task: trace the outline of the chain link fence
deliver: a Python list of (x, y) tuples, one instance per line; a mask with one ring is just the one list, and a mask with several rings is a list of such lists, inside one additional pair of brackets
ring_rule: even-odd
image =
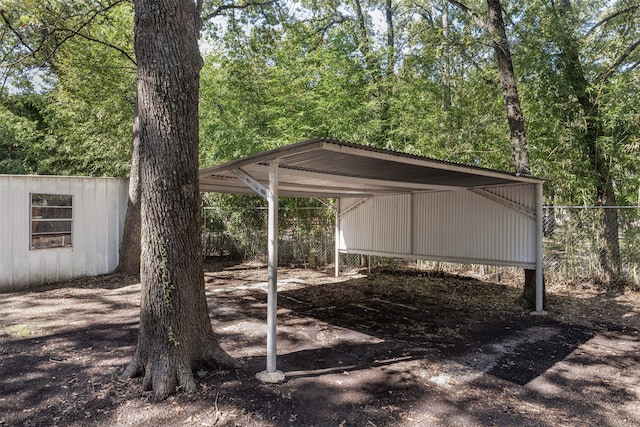
[(621, 282), (637, 286), (640, 282), (640, 207), (591, 207), (557, 206), (544, 208), (544, 267), (546, 279), (552, 283), (563, 282), (572, 284)]
[[(551, 284), (578, 285), (586, 283), (596, 283), (623, 282), (637, 287), (640, 283), (640, 207), (594, 207), (550, 206), (544, 208), (544, 257), (543, 261), (546, 283)], [(279, 209), (279, 261), (281, 265), (314, 268), (332, 264), (334, 260), (334, 211), (331, 206), (319, 207), (289, 208)], [(214, 207), (205, 207), (204, 212), (203, 244), (205, 256), (221, 257), (246, 262), (267, 263), (267, 225), (268, 213), (266, 208), (249, 209), (239, 217), (220, 212)], [(374, 268), (393, 269), (407, 268), (462, 273), (497, 281), (505, 277), (521, 278), (521, 270), (513, 268), (500, 268), (478, 265), (465, 265), (417, 260), (368, 257), (352, 254), (343, 254), (340, 261), (344, 269)], [(605, 230), (614, 230), (614, 234), (605, 235)], [(614, 221), (607, 225), (604, 221)]]
[[(334, 259), (334, 210), (328, 207), (279, 208), (279, 223), (278, 256), (280, 265), (300, 266), (306, 268), (314, 268), (332, 264)], [(203, 213), (204, 220), (203, 239), (204, 255), (210, 257), (224, 257), (234, 260), (252, 263), (266, 263), (268, 256), (267, 240), (268, 218), (268, 210), (264, 208), (250, 209), (230, 219), (225, 212), (220, 212), (214, 207), (205, 207)]]

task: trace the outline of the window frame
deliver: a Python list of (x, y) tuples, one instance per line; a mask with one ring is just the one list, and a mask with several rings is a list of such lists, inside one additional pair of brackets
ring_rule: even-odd
[[(73, 247), (73, 195), (48, 193), (30, 193), (29, 198), (30, 227), (29, 240), (29, 246), (30, 250)], [(53, 204), (48, 203), (53, 200)]]

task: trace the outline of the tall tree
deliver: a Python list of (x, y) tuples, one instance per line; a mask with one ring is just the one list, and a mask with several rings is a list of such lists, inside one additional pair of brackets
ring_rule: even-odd
[[(529, 130), (533, 132), (545, 176), (551, 178), (550, 187), (558, 204), (610, 206), (636, 204), (639, 179), (637, 174), (638, 98), (629, 95), (637, 91), (640, 60), (640, 6), (637, 2), (615, 1), (604, 3), (578, 0), (549, 2), (528, 0), (519, 3), (516, 30), (523, 43), (519, 45), (523, 86), (528, 95), (530, 124)], [(618, 239), (619, 227), (624, 223), (615, 207), (590, 211), (595, 215), (593, 246), (598, 250), (595, 264), (600, 266), (599, 280), (610, 281), (621, 279), (622, 248)]]
[(198, 45), (200, 26), (200, 5), (190, 0), (167, 2), (152, 0), (136, 0), (135, 5), (135, 49), (138, 66), (138, 109), (142, 191), (141, 203), (142, 219), (142, 255), (141, 276), (142, 290), (138, 344), (132, 360), (123, 375), (128, 376), (144, 375), (143, 388), (154, 391), (155, 397), (162, 400), (178, 388), (191, 392), (197, 391), (192, 370), (198, 366), (222, 365), (237, 366), (237, 362), (219, 348), (210, 322), (205, 294), (200, 235), (201, 221), (198, 173), (198, 107), (199, 75), (202, 63)]
[[(498, 67), (499, 75), (510, 133), (510, 138), (515, 172), (521, 174), (531, 174), (531, 169), (529, 164), (525, 126), (525, 122), (517, 87), (510, 45), (508, 39), (502, 11), (502, 6), (500, 0), (487, 0), (487, 22), (481, 19), (480, 15), (468, 6), (456, 0), (449, 0), (449, 2), (464, 11), (473, 19), (477, 26), (486, 31), (491, 36), (494, 53)], [(528, 307), (534, 308), (536, 303), (536, 270), (525, 269), (524, 290), (522, 296), (523, 303)]]
[[(600, 100), (607, 87), (622, 69), (628, 72), (638, 67), (639, 63), (637, 54), (640, 50), (640, 34), (633, 30), (626, 30), (619, 37), (620, 48), (615, 49), (611, 58), (605, 62), (604, 68), (599, 67), (598, 73), (590, 77), (584, 66), (578, 36), (578, 30), (574, 17), (575, 12), (569, 0), (559, 0), (556, 5), (557, 28), (560, 32), (556, 41), (563, 57), (561, 68), (582, 111), (585, 123), (580, 140), (584, 155), (588, 160), (595, 182), (596, 203), (601, 206), (617, 206), (614, 178), (612, 172), (612, 161), (603, 145), (607, 136), (604, 114), (601, 110)], [(604, 209), (600, 217), (599, 242), (600, 265), (606, 282), (618, 281), (621, 273), (621, 261), (619, 237), (619, 221), (617, 209)], [(640, 9), (640, 5), (634, 4), (627, 6), (621, 5), (609, 10), (607, 16), (596, 24), (591, 31), (595, 31), (602, 26), (606, 26), (609, 22), (621, 17), (631, 22)]]
[(478, 27), (484, 30), (490, 35), (497, 64), (502, 91), (510, 133), (514, 168), (516, 173), (530, 174), (530, 169), (527, 146), (524, 117), (518, 92), (510, 46), (507, 35), (500, 0), (487, 0), (487, 21), (485, 22), (475, 10), (456, 0), (449, 0), (449, 2), (467, 13), (473, 20)]

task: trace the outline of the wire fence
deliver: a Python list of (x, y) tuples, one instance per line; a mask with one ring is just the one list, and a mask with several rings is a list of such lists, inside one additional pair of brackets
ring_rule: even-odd
[[(622, 282), (638, 287), (640, 283), (640, 207), (597, 207), (549, 206), (544, 208), (544, 218), (543, 263), (546, 283), (551, 284), (578, 285), (582, 284)], [(331, 206), (321, 207), (287, 208), (279, 210), (279, 264), (286, 266), (315, 268), (334, 264), (334, 211)], [(203, 244), (205, 256), (226, 258), (244, 262), (267, 263), (267, 210), (263, 208), (247, 210), (241, 214), (230, 217), (228, 213), (218, 211), (215, 207), (205, 207), (204, 212)], [(343, 254), (340, 263), (345, 269), (369, 268), (383, 268), (390, 269), (411, 268), (472, 274), (497, 281), (506, 276), (521, 276), (518, 269), (492, 267), (480, 265), (466, 265), (406, 259), (395, 259)]]
[(557, 206), (544, 208), (544, 264), (545, 276), (551, 282), (565, 282), (577, 284), (588, 282), (608, 283), (613, 282), (623, 282), (635, 285), (640, 284), (640, 207), (591, 207)]
[[(278, 257), (280, 265), (299, 266), (306, 268), (316, 268), (334, 263), (334, 210), (329, 207), (279, 208), (279, 222)], [(268, 213), (266, 208), (249, 209), (241, 215), (230, 219), (226, 214), (213, 207), (205, 207), (203, 213), (204, 221), (203, 240), (204, 256), (222, 257), (245, 262), (266, 263), (268, 255), (267, 239)]]

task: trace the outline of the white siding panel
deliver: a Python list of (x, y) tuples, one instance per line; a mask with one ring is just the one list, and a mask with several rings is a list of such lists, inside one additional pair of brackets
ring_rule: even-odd
[(103, 226), (96, 232), (91, 233), (91, 235), (87, 234), (86, 238), (94, 240), (92, 245), (95, 249), (95, 273), (91, 274), (100, 274), (101, 271), (108, 271), (109, 262), (108, 261), (108, 240), (107, 236), (109, 231), (109, 225), (107, 197), (107, 187), (105, 181), (100, 181), (95, 183), (95, 221)]
[[(86, 202), (86, 194), (92, 194), (93, 190), (89, 182), (75, 181), (73, 184), (73, 203), (74, 209), (72, 227), (72, 244), (73, 254), (72, 265), (73, 277), (80, 277), (86, 275), (86, 247), (85, 238), (87, 231), (85, 226), (87, 221), (90, 220), (92, 213), (87, 207)], [(83, 207), (85, 214), (79, 214), (76, 207)]]
[(84, 209), (92, 214), (85, 217), (85, 228), (81, 231), (82, 235), (78, 237), (83, 240), (85, 255), (84, 275), (93, 276), (98, 275), (97, 260), (97, 244), (98, 240), (95, 235), (101, 231), (95, 229), (95, 224), (99, 224), (99, 220), (96, 216), (96, 196), (95, 183), (90, 183), (91, 191), (85, 192), (85, 202)]
[[(107, 274), (117, 267), (118, 251), (124, 225), (128, 186), (126, 179), (65, 177), (25, 176), (14, 176), (0, 175), (0, 289), (24, 288), (89, 275)], [(73, 195), (73, 240), (72, 247), (30, 250), (30, 193), (43, 193)]]
[(393, 196), (377, 197), (372, 200), (372, 204), (369, 209), (373, 220), (371, 229), (373, 246), (383, 252), (396, 253), (408, 253), (411, 251), (410, 242), (410, 195), (402, 195), (400, 196)]
[[(369, 215), (372, 209), (373, 198), (370, 198), (355, 209), (350, 211), (340, 220), (341, 238), (341, 249), (351, 249), (357, 251), (362, 251), (372, 247), (373, 243), (371, 239), (373, 227), (373, 219)], [(356, 203), (359, 199), (341, 199), (341, 208), (346, 204), (345, 210)]]
[(9, 190), (11, 187), (11, 179), (0, 180), (0, 209), (7, 211), (7, 216), (0, 220), (0, 283), (10, 282), (13, 274), (13, 249), (12, 245), (7, 244), (12, 237), (12, 217), (11, 212), (8, 208), (11, 203), (11, 195)]
[(8, 215), (11, 219), (11, 239), (6, 244), (12, 245), (13, 265), (13, 274), (10, 281), (20, 283), (30, 281), (30, 266), (29, 259), (24, 254), (29, 252), (30, 224), (30, 190), (24, 180), (20, 179), (13, 179), (9, 190), (11, 201), (9, 206), (7, 207)]
[[(446, 261), (525, 266), (530, 267), (535, 264), (535, 250), (536, 246), (535, 221), (532, 217), (503, 203), (488, 198), (470, 191), (437, 192), (374, 197), (345, 214), (341, 222), (342, 238), (340, 250), (348, 252), (413, 257)], [(486, 189), (508, 201), (535, 211), (535, 185), (519, 185)], [(345, 205), (350, 206), (354, 203), (350, 201)]]

